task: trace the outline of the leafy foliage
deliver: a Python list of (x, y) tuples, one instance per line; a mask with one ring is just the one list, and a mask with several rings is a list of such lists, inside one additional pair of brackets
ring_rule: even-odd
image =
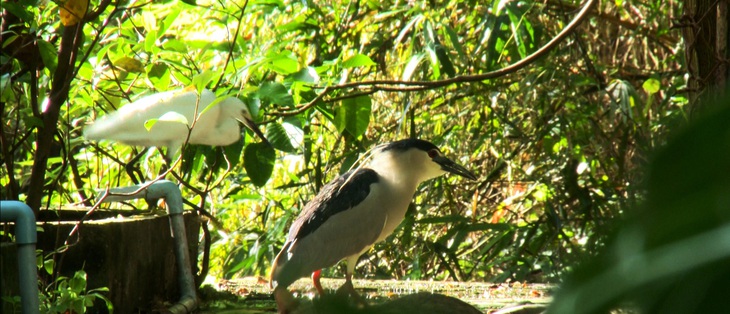
[[(487, 80), (413, 89), (409, 84), (484, 73), (507, 66), (536, 51), (562, 29), (579, 3), (453, 0), (436, 6), (428, 2), (319, 1), (153, 2), (90, 2), (90, 17), (82, 23), (77, 62), (72, 62), (66, 103), (57, 104), (60, 115), (42, 185), (44, 207), (59, 207), (69, 203), (90, 203), (97, 189), (131, 184), (126, 164), (141, 148), (109, 143), (88, 143), (79, 136), (83, 125), (151, 90), (160, 92), (187, 85), (214, 89), (219, 96), (233, 94), (245, 101), (277, 151), (273, 154), (248, 133), (243, 142), (222, 149), (187, 145), (178, 169), (188, 203), (209, 211), (216, 219), (212, 234), (211, 263), (215, 277), (265, 275), (299, 209), (329, 180), (348, 169), (370, 146), (411, 135), (431, 140), (481, 176), (475, 184), (448, 177), (421, 186), (406, 219), (394, 235), (365, 256), (358, 269), (364, 275), (379, 277), (506, 281), (511, 280), (552, 281), (566, 268), (603, 246), (614, 219), (624, 214), (622, 209), (644, 197), (640, 185), (646, 152), (663, 143), (673, 120), (684, 115), (686, 99), (679, 91), (684, 87), (679, 32), (670, 29), (669, 17), (677, 10), (676, 4), (606, 2), (567, 40), (536, 63), (512, 75)], [(7, 4), (18, 20), (4, 43), (2, 84), (3, 142), (2, 194), (13, 198), (28, 199), (37, 146), (44, 123), (44, 103), (56, 104), (51, 95), (62, 31), (55, 2), (41, 7)], [(163, 164), (162, 155), (152, 151), (131, 172), (153, 179)], [(32, 37), (43, 64), (26, 60), (19, 44)], [(643, 23), (633, 22), (636, 11), (644, 15)], [(328, 275), (341, 275), (342, 269), (333, 268)]]
[(604, 313), (628, 304), (644, 313), (702, 313), (721, 312), (727, 308), (728, 281), (730, 274), (727, 266), (730, 259), (730, 215), (730, 176), (730, 125), (726, 124), (730, 116), (729, 99), (726, 95), (713, 104), (706, 104), (707, 112), (682, 128), (665, 147), (661, 148), (651, 159), (648, 176), (646, 201), (624, 219), (606, 246), (597, 255), (581, 265), (567, 277), (550, 309), (554, 313)]
[(87, 308), (93, 307), (95, 299), (100, 299), (106, 303), (109, 312), (113, 314), (113, 307), (111, 303), (101, 292), (108, 292), (108, 288), (100, 288), (87, 290), (86, 281), (86, 273), (81, 270), (76, 272), (72, 278), (62, 277), (58, 277), (54, 283), (55, 289), (48, 292), (49, 296), (42, 298), (41, 310), (45, 313), (85, 313)]
[[(84, 270), (79, 270), (74, 273), (72, 277), (59, 276), (53, 282), (43, 285), (44, 289), (40, 293), (40, 311), (44, 313), (86, 313), (87, 309), (93, 307), (96, 300), (102, 301), (105, 305), (108, 312), (112, 314), (114, 308), (111, 302), (105, 295), (110, 290), (104, 287), (92, 289), (87, 289), (87, 274)], [(37, 265), (38, 269), (43, 271), (43, 275), (52, 275), (53, 273), (55, 264), (53, 258), (45, 258), (39, 254), (37, 260)], [(13, 298), (12, 303), (20, 303), (20, 298)]]

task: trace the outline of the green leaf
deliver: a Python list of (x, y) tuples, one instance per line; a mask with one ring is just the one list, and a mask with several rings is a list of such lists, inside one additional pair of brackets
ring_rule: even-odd
[(80, 271), (76, 271), (73, 277), (69, 279), (69, 288), (73, 291), (78, 293), (81, 292), (85, 292), (86, 288), (86, 273), (82, 270), (78, 270)]
[(367, 56), (362, 54), (358, 54), (351, 57), (346, 60), (342, 63), (343, 68), (352, 68), (356, 67), (373, 66), (377, 64), (371, 60), (372, 59)]
[(456, 32), (448, 25), (445, 24), (441, 26), (446, 30), (446, 34), (447, 34), (452, 44), (452, 45), (457, 52), (459, 56), (462, 60), (466, 60), (467, 57), (462, 45), (460, 44), (459, 39), (460, 39)]
[(645, 91), (650, 95), (654, 94), (658, 92), (661, 86), (660, 81), (654, 78), (650, 78), (644, 82), (642, 86)]
[(165, 90), (169, 86), (171, 81), (171, 77), (169, 68), (166, 63), (158, 62), (151, 66), (148, 72), (148, 77), (153, 84), (157, 90)]
[(360, 158), (359, 154), (355, 153), (350, 153), (348, 154), (347, 154), (342, 163), (339, 173), (341, 175), (345, 173), (350, 170), (355, 163)]
[(185, 125), (189, 125), (186, 117), (178, 112), (170, 111), (162, 115), (160, 118), (147, 120), (144, 124), (145, 128), (149, 131), (158, 121), (177, 122), (181, 123)]
[(408, 62), (403, 72), (402, 76), (402, 80), (407, 81), (412, 79), (414, 73), (418, 67), (424, 57), (424, 54), (418, 54), (413, 56), (412, 56), (410, 60)]
[(340, 133), (344, 132), (345, 130), (355, 137), (360, 137), (367, 130), (370, 120), (372, 102), (369, 96), (360, 96), (358, 97), (345, 99), (340, 106), (336, 108), (334, 118), (334, 123)]
[(37, 42), (39, 47), (39, 51), (44, 64), (48, 68), (51, 73), (54, 73), (57, 67), (58, 51), (54, 45), (44, 40), (38, 39)]
[(268, 61), (266, 65), (267, 68), (279, 74), (286, 75), (297, 72), (299, 69), (299, 64), (297, 59), (293, 55), (290, 51), (286, 51), (272, 55), (267, 57)]
[(231, 168), (235, 167), (239, 164), (244, 147), (244, 141), (239, 140), (230, 145), (224, 146), (223, 148), (223, 152), (230, 165)]
[[(276, 123), (269, 123), (266, 128), (266, 137), (275, 149), (290, 153), (295, 153), (296, 151), (295, 147), (293, 143), (296, 139), (291, 138), (297, 134), (291, 134), (291, 130), (287, 130), (282, 124)], [(289, 129), (297, 128), (288, 123)], [(300, 129), (299, 132), (303, 132)]]
[(165, 19), (159, 23), (159, 27), (156, 31), (156, 37), (158, 40), (164, 36), (167, 32), (170, 27), (176, 22), (177, 18), (182, 10), (169, 10), (168, 13), (169, 13)]
[(311, 84), (315, 84), (319, 82), (320, 78), (316, 71), (314, 67), (306, 67), (301, 69), (295, 73), (287, 77), (287, 81), (308, 83)]
[(35, 17), (33, 13), (28, 10), (34, 5), (28, 4), (24, 4), (21, 2), (19, 3), (15, 3), (11, 1), (3, 1), (2, 8), (22, 21), (34, 21)]
[(423, 35), (426, 42), (429, 46), (435, 43), (437, 43), (438, 40), (435, 34), (434, 30), (430, 21), (425, 21), (424, 26)]
[(441, 76), (440, 69), (440, 64), (438, 60), (438, 56), (432, 45), (430, 45), (426, 47), (426, 52), (427, 50), (431, 63), (432, 77), (433, 79), (437, 79)]
[(144, 50), (151, 54), (156, 54), (159, 50), (156, 46), (157, 40), (156, 35), (155, 37), (152, 33), (148, 33), (145, 37), (144, 44)]
[[(164, 50), (172, 51), (181, 53), (185, 53), (188, 52), (189, 48), (185, 43), (177, 39), (171, 38), (172, 39), (168, 39), (163, 42), (162, 46)], [(108, 45), (106, 46), (110, 46), (112, 45)]]
[(43, 262), (43, 268), (46, 272), (46, 273), (50, 275), (53, 274), (54, 264), (55, 266), (55, 264), (53, 259), (49, 259), (44, 261)]
[(433, 46), (441, 68), (441, 70), (447, 74), (451, 77), (456, 76), (456, 72), (454, 67), (443, 45), (437, 44)]
[(264, 186), (271, 176), (272, 175), (276, 156), (274, 149), (264, 143), (252, 143), (247, 145), (244, 151), (244, 167), (253, 184), (259, 187)]
[(132, 57), (124, 56), (117, 59), (113, 62), (114, 66), (118, 67), (127, 72), (136, 73), (144, 73), (144, 66), (142, 62)]
[(287, 88), (280, 83), (267, 81), (267, 82), (262, 83), (257, 93), (260, 99), (271, 104), (275, 104), (279, 106), (290, 107), (294, 105), (294, 101), (292, 96), (288, 92)]
[(201, 73), (193, 77), (192, 84), (194, 86), (195, 86), (199, 95), (202, 94), (202, 91), (208, 84), (216, 75), (216, 71), (206, 70)]
[(35, 117), (31, 115), (27, 115), (22, 117), (23, 122), (25, 123), (27, 127), (34, 127), (38, 128), (44, 126), (43, 120), (41, 118)]

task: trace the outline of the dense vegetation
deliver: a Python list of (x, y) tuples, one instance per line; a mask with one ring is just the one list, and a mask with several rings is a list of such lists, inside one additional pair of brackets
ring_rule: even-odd
[[(133, 184), (124, 166), (142, 147), (84, 141), (81, 132), (85, 124), (143, 95), (193, 85), (237, 96), (248, 104), (277, 150), (274, 156), (250, 133), (243, 142), (224, 148), (187, 146), (177, 172), (188, 204), (209, 212), (216, 220), (208, 225), (211, 273), (218, 278), (265, 274), (282, 244), (291, 221), (324, 183), (346, 170), (374, 144), (411, 136), (429, 139), (481, 177), (476, 183), (449, 176), (421, 185), (406, 220), (393, 236), (360, 259), (360, 277), (502, 281), (556, 281), (560, 274), (602, 246), (614, 220), (643, 196), (641, 170), (649, 152), (664, 142), (672, 122), (688, 114), (687, 79), (680, 31), (671, 24), (681, 6), (674, 1), (600, 2), (577, 29), (534, 62), (509, 74), (478, 77), (524, 59), (550, 41), (573, 19), (583, 3), (553, 1), (451, 1), (440, 3), (421, 1), (148, 1), (91, 1), (84, 22), (62, 26), (58, 2), (4, 1), (2, 73), (2, 163), (0, 182), (3, 198), (25, 200), (38, 210), (57, 210), (71, 204), (91, 205), (97, 189)], [(162, 154), (152, 150), (134, 171), (152, 179), (163, 163)], [(343, 269), (328, 269), (330, 275), (341, 275)]]

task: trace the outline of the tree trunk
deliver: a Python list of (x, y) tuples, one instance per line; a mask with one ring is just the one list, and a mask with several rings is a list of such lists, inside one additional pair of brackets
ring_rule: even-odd
[(728, 27), (727, 0), (687, 0), (685, 4), (682, 24), (684, 28), (683, 35), (685, 40), (687, 69), (690, 76), (688, 84), (690, 92), (690, 115), (694, 116), (702, 110), (702, 103), (706, 103), (724, 94), (727, 86), (728, 68), (726, 63), (728, 59), (727, 45), (728, 41)]

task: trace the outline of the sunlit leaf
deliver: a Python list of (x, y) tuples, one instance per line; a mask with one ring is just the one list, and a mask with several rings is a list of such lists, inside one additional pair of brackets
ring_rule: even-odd
[(370, 97), (364, 96), (354, 97), (343, 100), (341, 105), (336, 109), (334, 117), (334, 123), (340, 133), (344, 132), (345, 130), (355, 137), (359, 137), (366, 131), (370, 121), (371, 109), (371, 101)]
[(351, 68), (358, 67), (373, 66), (377, 64), (371, 60), (368, 56), (362, 54), (358, 54), (351, 57), (346, 60), (342, 63), (343, 68)]
[(293, 153), (296, 151), (293, 144), (289, 134), (285, 128), (281, 124), (277, 123), (269, 123), (266, 128), (266, 137), (272, 145), (275, 148), (282, 151)]
[(75, 292), (85, 292), (86, 288), (86, 279), (87, 275), (86, 274), (83, 270), (78, 270), (80, 271), (76, 271), (73, 277), (69, 279), (68, 283), (71, 290)]
[(440, 65), (436, 51), (434, 50), (432, 46), (428, 46), (426, 50), (428, 54), (430, 62), (432, 73), (432, 77), (433, 79), (437, 79), (441, 76)]
[(444, 24), (440, 26), (442, 26), (446, 32), (452, 45), (461, 59), (466, 59), (467, 57), (464, 51), (463, 47), (459, 41), (459, 37), (454, 29), (449, 26), (449, 25)]
[(414, 73), (418, 67), (424, 56), (423, 54), (418, 54), (411, 57), (406, 66), (404, 69), (402, 76), (402, 80), (407, 81), (412, 79)]
[(89, 0), (67, 0), (64, 2), (59, 4), (59, 13), (61, 22), (65, 26), (69, 26), (74, 25), (81, 21), (86, 14), (88, 8)]
[(160, 117), (156, 119), (150, 119), (145, 121), (144, 126), (149, 132), (153, 126), (159, 121), (173, 122), (180, 123), (185, 125), (189, 125), (186, 117), (182, 114), (173, 111), (169, 111), (164, 114)]
[(313, 67), (305, 67), (287, 77), (294, 81), (313, 84), (320, 81), (320, 77), (316, 71)]
[(144, 73), (144, 66), (142, 62), (132, 57), (124, 56), (117, 59), (113, 62), (114, 66), (115, 66), (125, 71), (133, 73)]
[(287, 75), (299, 71), (299, 64), (297, 60), (290, 51), (285, 51), (285, 52), (273, 54), (267, 57), (268, 61), (265, 66), (269, 69), (283, 75)]
[(168, 39), (163, 42), (162, 47), (164, 49), (170, 51), (181, 52), (186, 52), (190, 49), (189, 48), (183, 41), (176, 39)]
[(165, 35), (170, 27), (174, 24), (178, 17), (181, 11), (182, 10), (169, 10), (167, 15), (164, 20), (162, 20), (159, 24), (159, 26), (156, 31), (156, 39), (159, 39)]
[(153, 64), (150, 68), (148, 72), (148, 77), (154, 85), (157, 90), (163, 90), (167, 88), (170, 84), (171, 80), (169, 68), (165, 63), (158, 62), (158, 63)]
[(206, 70), (201, 73), (193, 77), (192, 84), (196, 89), (198, 94), (201, 94), (202, 92), (212, 79), (218, 75), (218, 73), (214, 72), (216, 71)]
[(45, 270), (46, 274), (53, 274), (55, 263), (53, 259), (48, 259), (43, 261), (43, 269)]
[(658, 92), (661, 86), (661, 85), (660, 81), (654, 78), (650, 78), (644, 82), (642, 86), (645, 91), (649, 94), (654, 94)]

